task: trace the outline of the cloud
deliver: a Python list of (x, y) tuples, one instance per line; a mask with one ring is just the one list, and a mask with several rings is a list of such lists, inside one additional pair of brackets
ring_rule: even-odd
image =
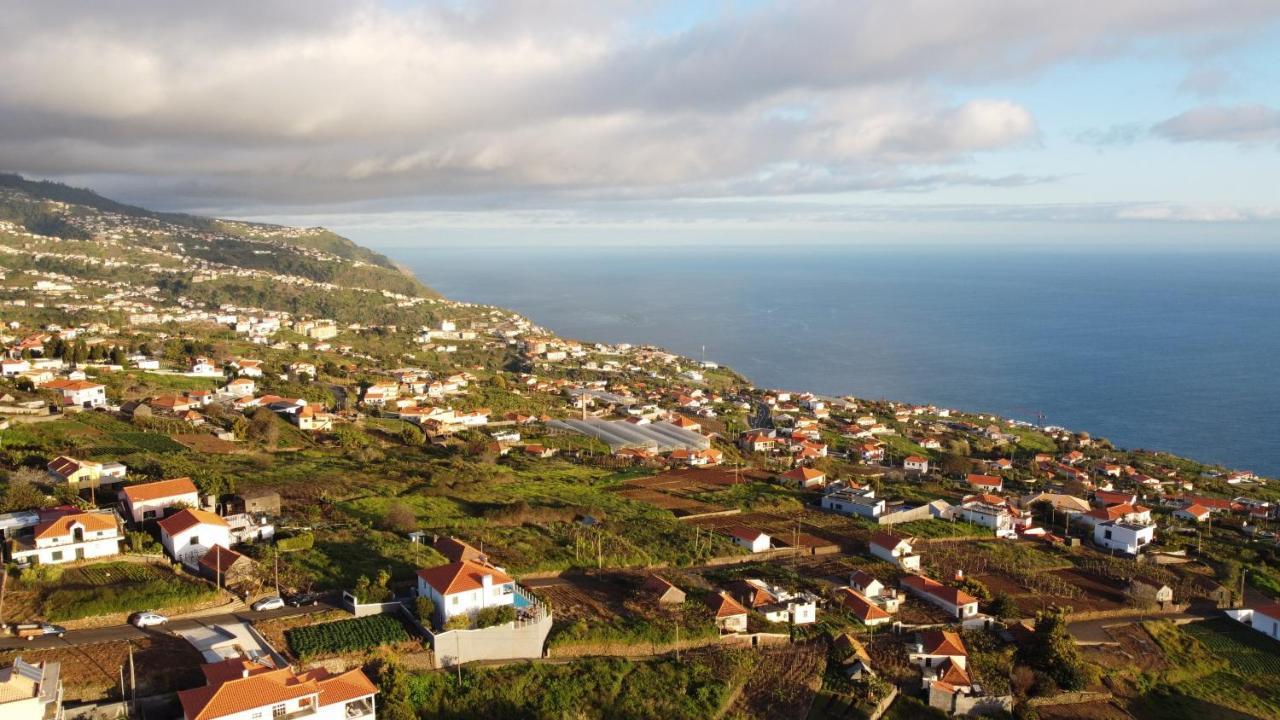
[(1151, 130), (1164, 138), (1177, 142), (1222, 142), (1244, 144), (1275, 143), (1280, 141), (1280, 110), (1262, 105), (1240, 105), (1236, 106), (1206, 106), (1187, 111), (1155, 125)]
[(1077, 142), (1098, 147), (1121, 146), (1132, 145), (1146, 135), (1149, 129), (1141, 123), (1132, 122), (1116, 124), (1102, 128), (1093, 128), (1077, 133), (1075, 137)]
[(1038, 122), (1028, 106), (975, 87), (1034, 73), (1066, 60), (1111, 57), (1154, 40), (1234, 36), (1280, 15), (1270, 0), (1189, 0), (1103, 1), (1000, 0), (976, 5), (939, 0), (815, 0), (799, 3), (717, 5), (676, 30), (651, 21), (658, 2), (582, 0), (409, 3), (243, 0), (193, 5), (133, 0), (107, 4), (0, 0), (0, 156), (7, 169), (83, 181), (161, 207), (323, 205), (339, 202), (439, 206), (684, 198), (898, 189), (918, 191), (966, 183), (1002, 187), (1046, 181), (1049, 174), (985, 177), (971, 169), (975, 157), (1039, 143)]

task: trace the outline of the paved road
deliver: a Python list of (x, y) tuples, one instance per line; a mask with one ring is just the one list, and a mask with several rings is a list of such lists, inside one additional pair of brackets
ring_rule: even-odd
[(0, 649), (42, 649), (81, 646), (141, 639), (150, 636), (172, 636), (175, 631), (195, 629), (204, 626), (245, 621), (249, 622), (314, 613), (338, 607), (323, 601), (316, 605), (300, 608), (288, 607), (262, 612), (249, 611), (185, 618), (176, 618), (162, 628), (155, 627), (140, 629), (128, 624), (80, 630), (69, 630), (63, 639), (52, 636), (40, 637), (29, 641), (13, 637), (0, 639)]

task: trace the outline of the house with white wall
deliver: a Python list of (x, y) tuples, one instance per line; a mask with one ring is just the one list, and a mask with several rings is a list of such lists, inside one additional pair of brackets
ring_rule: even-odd
[(231, 533), (229, 524), (220, 516), (203, 510), (188, 508), (158, 521), (162, 544), (171, 558), (194, 568), (203, 556), (214, 546), (231, 548)]
[(158, 519), (164, 516), (166, 510), (173, 508), (199, 506), (199, 495), (197, 489), (189, 477), (171, 479), (134, 485), (123, 488), (120, 492), (120, 497), (127, 519), (135, 523)]
[(31, 663), (25, 662), (19, 655), (9, 667), (0, 668), (0, 716), (6, 720), (63, 720), (63, 687), (60, 676), (60, 663), (49, 661)]
[(277, 669), (263, 661), (232, 658), (202, 666), (206, 684), (201, 687), (178, 692), (184, 720), (269, 720), (304, 717), (308, 720), (375, 720), (377, 688), (360, 669), (335, 674), (322, 668), (297, 673), (288, 667)]
[(960, 589), (944, 585), (930, 578), (918, 575), (910, 575), (901, 579), (900, 584), (904, 589), (941, 608), (954, 618), (963, 620), (978, 615), (978, 600)]
[(1120, 551), (1132, 555), (1138, 555), (1144, 547), (1153, 542), (1154, 538), (1155, 526), (1151, 524), (1139, 524), (1120, 521), (1107, 521), (1095, 525), (1093, 535), (1095, 543), (1104, 549)]
[(43, 385), (43, 387), (58, 390), (62, 396), (62, 404), (67, 407), (77, 407), (87, 409), (103, 407), (107, 404), (106, 386), (85, 380), (54, 380)]
[(74, 510), (56, 510), (41, 513), (41, 520), (32, 530), (32, 536), (18, 536), (13, 544), (11, 555), (14, 562), (32, 562), (42, 564), (56, 564), (81, 560), (113, 556), (119, 553), (119, 535), (118, 518), (111, 512), (82, 512)]
[(771, 548), (771, 537), (762, 531), (742, 526), (734, 526), (720, 531), (733, 542), (733, 544), (746, 549), (753, 553), (765, 552)]
[(920, 556), (913, 552), (914, 539), (899, 536), (889, 532), (877, 532), (872, 535), (869, 542), (869, 548), (871, 555), (887, 561), (907, 571), (918, 571), (920, 567)]
[(417, 591), (419, 596), (430, 598), (435, 605), (435, 618), (441, 625), (457, 615), (473, 616), (483, 608), (515, 605), (516, 585), (514, 580), (504, 572), (495, 567), (471, 560), (464, 560), (417, 571)]

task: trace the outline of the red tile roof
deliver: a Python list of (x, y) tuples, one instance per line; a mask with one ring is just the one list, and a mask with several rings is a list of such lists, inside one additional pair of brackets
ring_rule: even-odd
[(417, 575), (443, 596), (483, 588), (483, 577), (490, 574), (494, 586), (513, 582), (512, 578), (493, 567), (469, 560), (463, 560), (440, 566), (418, 570)]
[(903, 578), (901, 583), (909, 588), (938, 597), (955, 606), (959, 606), (976, 603), (977, 599), (961, 590), (940, 583), (927, 577), (911, 575)]
[(950, 631), (926, 631), (921, 634), (921, 644), (923, 653), (929, 655), (962, 656), (967, 657), (967, 650), (958, 634)]
[(726, 593), (721, 592), (717, 594), (707, 596), (706, 602), (715, 612), (715, 618), (719, 619), (729, 617), (740, 615), (744, 615), (748, 613), (747, 609), (745, 608)]
[(197, 493), (197, 489), (189, 477), (185, 477), (178, 478), (130, 486), (123, 488), (122, 492), (130, 503), (134, 503), (173, 497), (181, 495)]
[(49, 538), (69, 536), (73, 534), (72, 525), (81, 524), (86, 532), (93, 532), (117, 529), (116, 518), (109, 513), (93, 512), (68, 514), (36, 524), (34, 531), (34, 536), (36, 540)]
[(838, 591), (841, 605), (852, 612), (859, 620), (865, 624), (879, 620), (889, 619), (891, 615), (852, 588), (843, 588)]
[(204, 524), (222, 527), (230, 527), (222, 517), (207, 511), (188, 508), (157, 522), (160, 528), (171, 537), (198, 525)]

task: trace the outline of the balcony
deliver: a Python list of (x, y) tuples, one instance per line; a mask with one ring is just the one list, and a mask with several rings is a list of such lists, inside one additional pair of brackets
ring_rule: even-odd
[(372, 716), (374, 712), (374, 705), (372, 697), (347, 703), (344, 711), (344, 715), (347, 720), (354, 720), (365, 717)]

